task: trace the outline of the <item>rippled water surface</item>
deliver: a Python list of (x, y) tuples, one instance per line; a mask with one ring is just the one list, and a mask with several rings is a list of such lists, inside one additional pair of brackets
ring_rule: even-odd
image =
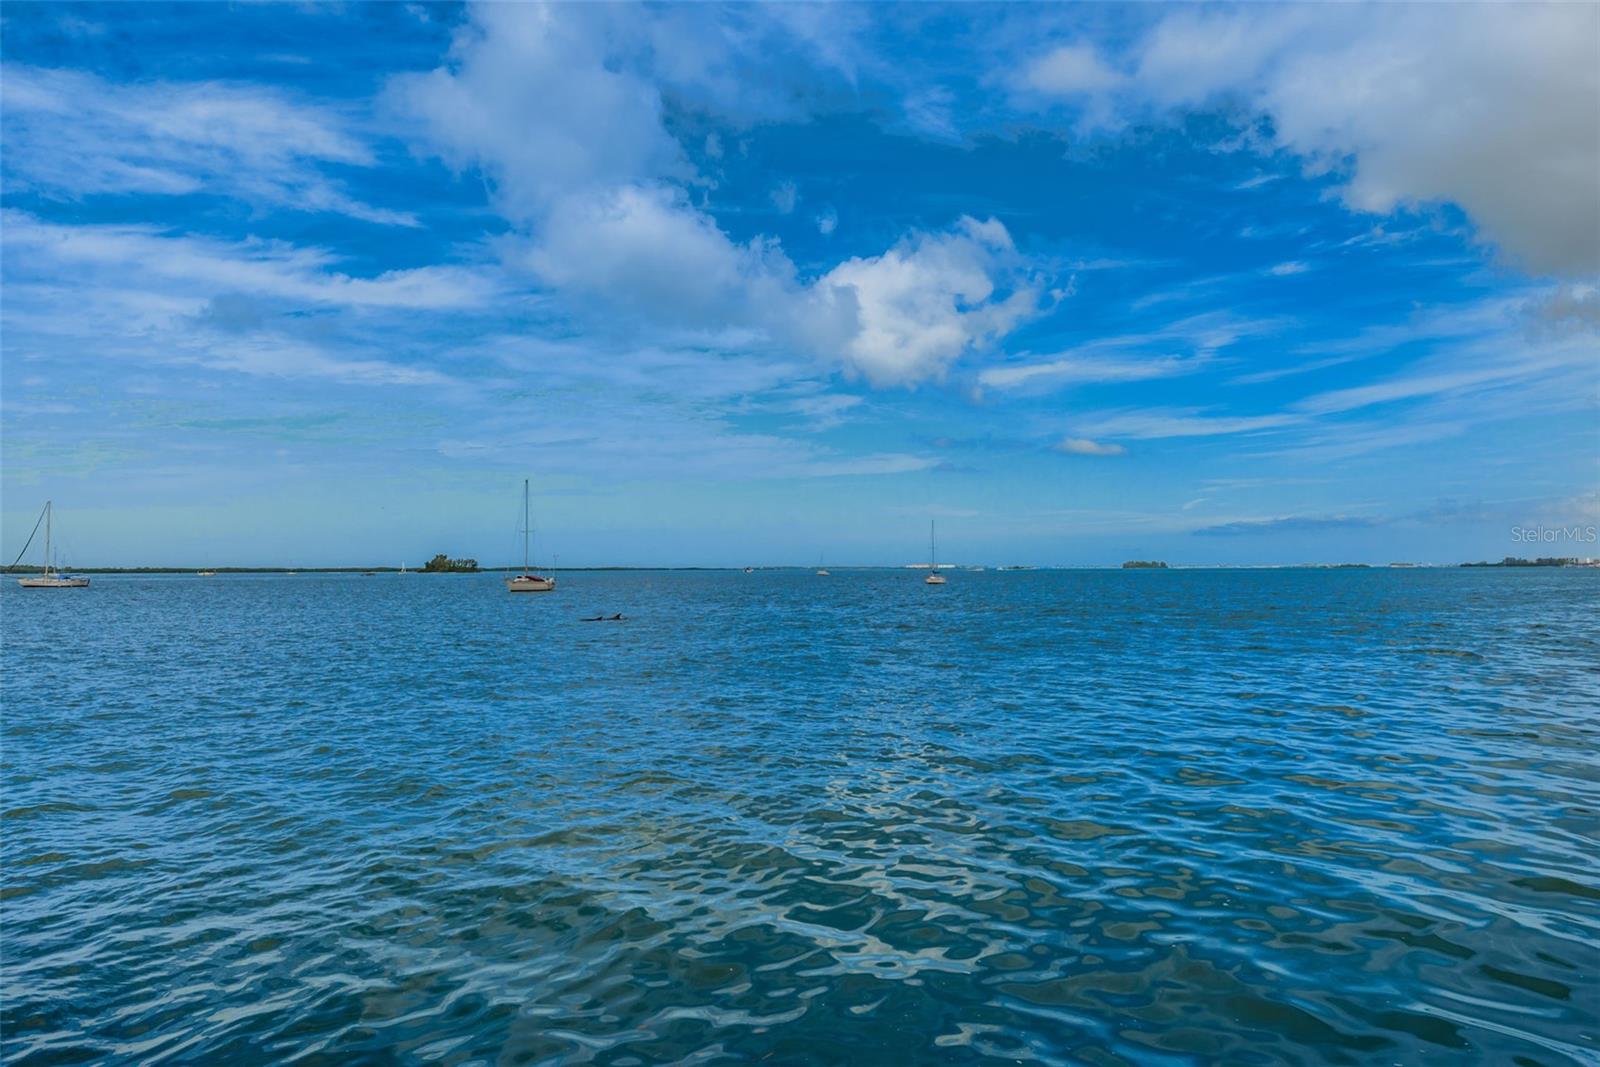
[[(511, 597), (493, 576), (97, 577), (87, 591), (4, 590), (3, 1052), (6, 1062), (369, 1063), (711, 1062), (1390, 1063), (1600, 1064), (1600, 623), (1600, 571), (958, 572), (940, 589), (902, 571), (568, 574), (556, 594)], [(597, 610), (627, 613), (620, 623), (580, 623)]]

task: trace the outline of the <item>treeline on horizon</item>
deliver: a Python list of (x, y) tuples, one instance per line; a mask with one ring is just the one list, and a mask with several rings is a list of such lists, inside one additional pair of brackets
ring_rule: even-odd
[[(148, 575), (187, 574), (337, 574), (462, 573), (495, 574), (519, 571), (520, 564), (482, 566), (474, 559), (452, 559), (440, 554), (420, 568), (404, 570), (394, 566), (118, 566), (56, 567), (59, 573)], [(1307, 563), (1285, 564), (1186, 564), (1170, 565), (1162, 561), (1127, 561), (1121, 564), (1052, 566), (1016, 565), (992, 568), (996, 573), (1064, 569), (1307, 569), (1472, 568), (1510, 568), (1595, 567), (1580, 557), (1541, 557), (1533, 560), (1508, 556), (1500, 561), (1468, 562), (1457, 564), (1427, 564)], [(645, 571), (744, 571), (739, 565), (705, 566), (595, 565), (539, 568), (552, 572), (579, 573)], [(759, 571), (810, 571), (812, 566), (804, 563), (754, 566)], [(2, 570), (5, 574), (32, 575), (44, 573), (40, 564), (19, 564)], [(911, 564), (870, 565), (834, 565), (836, 569), (902, 570)]]

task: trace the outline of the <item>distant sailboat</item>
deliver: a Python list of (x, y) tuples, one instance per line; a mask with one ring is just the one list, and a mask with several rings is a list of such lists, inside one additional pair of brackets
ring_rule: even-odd
[[(89, 578), (73, 576), (58, 571), (55, 567), (52, 552), (52, 525), (53, 507), (52, 502), (47, 501), (39, 521), (43, 522), (45, 528), (44, 567), (42, 574), (35, 577), (18, 578), (19, 585), (26, 588), (82, 588), (90, 585)], [(28, 544), (24, 545), (23, 551), (24, 555), (32, 540), (31, 533)], [(35, 522), (34, 535), (38, 530), (39, 522)], [(19, 553), (18, 562), (22, 558)]]
[(823, 558), (821, 554), (819, 554), (819, 565), (817, 571), (815, 572), (817, 576), (831, 576), (831, 572), (826, 569), (823, 565)]
[(552, 591), (556, 583), (554, 577), (543, 577), (532, 572), (529, 561), (530, 532), (529, 517), (529, 482), (525, 478), (524, 487), (524, 563), (523, 572), (506, 580), (507, 590), (513, 592), (529, 592)]
[(925, 579), (925, 584), (932, 585), (942, 585), (947, 583), (946, 577), (939, 572), (936, 560), (936, 545), (934, 533), (934, 522), (930, 519), (930, 572)]

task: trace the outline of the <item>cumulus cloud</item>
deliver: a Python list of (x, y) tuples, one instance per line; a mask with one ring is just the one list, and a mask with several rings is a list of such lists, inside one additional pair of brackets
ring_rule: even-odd
[(421, 124), (431, 143), (453, 166), (478, 168), (492, 179), (496, 203), (506, 217), (522, 223), (541, 219), (555, 201), (596, 187), (692, 174), (680, 145), (663, 127), (661, 94), (650, 80), (616, 63), (601, 27), (582, 10), (540, 5), (488, 4), (477, 6), (453, 45), (450, 64), (426, 73), (401, 76), (390, 85), (393, 103)]
[(1248, 124), (1267, 117), (1272, 146), (1299, 154), (1310, 172), (1338, 169), (1345, 177), (1341, 196), (1355, 210), (1380, 213), (1429, 202), (1457, 203), (1511, 259), (1534, 272), (1578, 276), (1600, 271), (1600, 196), (1594, 191), (1600, 156), (1600, 10), (1590, 4), (1521, 4), (1517, 5), (1251, 6), (1225, 10), (1181, 9), (1168, 14), (1126, 48), (1105, 56), (1078, 42), (1044, 51), (1026, 70), (1029, 91), (1080, 100), (1088, 122), (1115, 123), (1169, 110), (1222, 109)]
[(1108, 443), (1101, 443), (1090, 439), (1069, 437), (1062, 440), (1055, 446), (1056, 450), (1068, 454), (1090, 456), (1114, 456), (1126, 454), (1125, 446)]
[(999, 294), (994, 278), (1016, 254), (1006, 228), (996, 220), (964, 217), (952, 231), (940, 234), (917, 234), (877, 257), (851, 259), (834, 268), (817, 283), (818, 290), (849, 291), (856, 308), (856, 329), (841, 351), (846, 363), (876, 385), (910, 384), (941, 375), (964, 351), (1007, 333), (1038, 306), (1038, 292), (1021, 282), (1008, 294)]
[(735, 244), (709, 216), (692, 207), (683, 192), (666, 186), (626, 184), (562, 198), (546, 216), (533, 239), (521, 246), (520, 261), (546, 284), (646, 318), (689, 327), (730, 323), (752, 325), (764, 319), (773, 307), (789, 302), (798, 290), (792, 265), (777, 246), (763, 242)]
[[(1005, 226), (996, 219), (961, 218), (949, 231), (910, 234), (880, 255), (853, 258), (808, 281), (773, 239), (734, 240), (689, 195), (700, 179), (664, 121), (663, 87), (700, 101), (733, 99), (717, 87), (738, 61), (720, 50), (700, 66), (659, 45), (670, 40), (705, 49), (704, 34), (686, 34), (677, 19), (701, 16), (641, 11), (635, 22), (618, 23), (605, 10), (573, 6), (488, 5), (477, 9), (455, 43), (448, 66), (395, 80), (391, 100), (414, 117), (441, 154), (457, 166), (478, 168), (491, 179), (495, 202), (519, 230), (501, 245), (509, 259), (575, 306), (688, 329), (745, 328), (863, 376), (874, 385), (908, 385), (939, 376), (963, 353), (1009, 331), (1037, 305)], [(790, 214), (799, 200), (793, 183), (782, 183), (771, 195), (777, 209)]]

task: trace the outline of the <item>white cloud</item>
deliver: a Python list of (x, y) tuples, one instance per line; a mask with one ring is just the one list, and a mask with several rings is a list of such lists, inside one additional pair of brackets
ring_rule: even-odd
[(219, 337), (189, 353), (185, 359), (218, 370), (234, 371), (258, 377), (326, 379), (354, 385), (443, 385), (449, 383), (449, 378), (435, 371), (379, 359), (338, 357), (313, 346), (265, 338), (236, 339)]
[(1266, 270), (1267, 274), (1273, 276), (1287, 276), (1305, 273), (1311, 269), (1310, 265), (1303, 261), (1286, 261), (1274, 265)]
[(661, 95), (652, 82), (613, 61), (605, 34), (584, 11), (558, 6), (487, 3), (473, 8), (470, 21), (458, 32), (449, 66), (397, 78), (391, 85), (392, 99), (402, 110), (422, 123), (422, 131), (447, 160), (459, 167), (478, 167), (492, 179), (496, 202), (506, 217), (525, 223), (542, 218), (551, 205), (567, 195), (584, 194), (596, 187), (691, 174), (681, 148), (663, 127)]
[(440, 266), (391, 271), (369, 278), (356, 277), (330, 269), (334, 260), (328, 252), (269, 241), (223, 242), (201, 237), (169, 236), (154, 227), (130, 225), (65, 226), (47, 223), (21, 212), (8, 211), (3, 215), (8, 278), (17, 270), (25, 274), (49, 267), (75, 269), (79, 281), (93, 281), (92, 272), (103, 272), (137, 286), (157, 279), (184, 283), (186, 297), (197, 305), (214, 294), (233, 291), (309, 304), (381, 308), (439, 309), (477, 306), (495, 299), (494, 287), (484, 276), (467, 268)]
[[(772, 341), (859, 373), (876, 385), (908, 385), (939, 376), (963, 353), (1007, 332), (1036, 306), (1032, 288), (1015, 280), (1020, 270), (1009, 233), (998, 220), (963, 218), (948, 232), (910, 234), (882, 255), (852, 258), (808, 285), (775, 240), (734, 241), (687, 194), (697, 177), (663, 121), (662, 86), (730, 106), (738, 86), (723, 84), (738, 57), (688, 31), (698, 12), (641, 12), (638, 22), (616, 22), (603, 8), (490, 5), (474, 9), (472, 23), (459, 34), (448, 67), (395, 80), (392, 98), (422, 121), (424, 130), (448, 160), (479, 168), (492, 179), (495, 201), (519, 232), (503, 243), (508, 259), (557, 292), (577, 311), (693, 329), (751, 328)], [(788, 214), (799, 200), (792, 183), (774, 189), (774, 204)], [(710, 47), (709, 65), (689, 61)], [(763, 21), (750, 30), (757, 37), (771, 28)], [(674, 41), (693, 55), (660, 47)]]
[[(1383, 214), (1411, 205), (1440, 201), (1458, 203), (1513, 260), (1536, 272), (1584, 276), (1600, 270), (1600, 197), (1594, 193), (1600, 161), (1600, 7), (1590, 4), (1529, 4), (1514, 5), (1252, 6), (1223, 10), (1185, 8), (1172, 12), (1120, 54), (1115, 64), (1135, 72), (1126, 81), (1108, 76), (1109, 63), (1077, 44), (1045, 52), (1035, 62), (1034, 90), (1071, 96), (1089, 93), (1085, 118), (1103, 123), (1136, 119), (1150, 111), (1222, 107), (1248, 124), (1267, 116), (1274, 145), (1300, 154), (1308, 171), (1345, 170), (1344, 201), (1354, 209)], [(1059, 67), (1059, 88), (1050, 91), (1050, 73)]]
[(1104, 63), (1092, 45), (1085, 43), (1073, 43), (1055, 48), (1029, 63), (1023, 74), (1024, 83), (1030, 88), (1044, 93), (1067, 94), (1099, 92), (1118, 86), (1124, 81), (1124, 77)]
[[(1559, 336), (1539, 344), (1518, 344), (1515, 338), (1500, 336), (1460, 348), (1415, 364), (1408, 373), (1366, 384), (1316, 394), (1296, 402), (1294, 409), (1320, 415), (1344, 412), (1375, 405), (1425, 398), (1443, 394), (1465, 394), (1487, 389), (1498, 390), (1572, 371), (1592, 383), (1595, 364), (1595, 338), (1593, 334)], [(1515, 411), (1517, 405), (1505, 405)]]
[(1121, 359), (1087, 355), (1066, 354), (1041, 362), (987, 368), (978, 375), (983, 386), (1004, 390), (1030, 386), (1057, 386), (1073, 383), (1104, 383), (1138, 381), (1191, 373), (1204, 364), (1202, 360), (1167, 356), (1148, 359)]
[(807, 420), (809, 430), (820, 431), (833, 428), (845, 422), (845, 413), (860, 406), (863, 402), (861, 395), (826, 393), (802, 397), (780, 405), (779, 409), (799, 415)]
[(1245, 191), (1263, 186), (1280, 180), (1283, 175), (1271, 173), (1262, 173), (1238, 183), (1232, 187), (1234, 191)]
[(780, 213), (786, 215), (793, 213), (797, 205), (799, 197), (797, 187), (794, 182), (785, 180), (781, 182), (772, 189), (769, 195), (771, 200)]
[(854, 298), (858, 328), (839, 353), (846, 365), (877, 385), (911, 384), (939, 376), (968, 349), (1004, 335), (1037, 308), (1038, 293), (1021, 283), (1008, 295), (999, 295), (994, 279), (1015, 255), (1006, 227), (993, 218), (981, 221), (965, 216), (950, 233), (914, 235), (880, 256), (847, 260), (817, 282), (818, 291), (848, 291)]
[(3, 86), (6, 170), (11, 180), (53, 196), (223, 193), (249, 202), (296, 210), (327, 211), (383, 225), (418, 226), (415, 216), (362, 203), (320, 173), (321, 164), (372, 167), (378, 163), (368, 146), (351, 132), (349, 121), (331, 110), (294, 102), (269, 89), (220, 83), (138, 83), (113, 85), (87, 73), (7, 64)]
[(792, 266), (778, 247), (758, 241), (745, 245), (734, 244), (710, 217), (692, 207), (682, 192), (666, 186), (625, 185), (567, 197), (555, 203), (536, 236), (524, 246), (520, 260), (546, 284), (602, 303), (628, 314), (682, 326), (763, 323), (776, 308), (786, 307), (799, 296)]
[(1069, 454), (1091, 456), (1114, 456), (1126, 454), (1126, 447), (1116, 444), (1100, 443), (1090, 439), (1069, 437), (1062, 440), (1054, 447), (1058, 451)]
[(816, 222), (819, 231), (823, 236), (831, 235), (837, 227), (838, 221), (837, 213), (831, 208), (817, 215)]
[[(1000, 390), (1040, 390), (1075, 384), (1141, 381), (1193, 373), (1204, 368), (1218, 351), (1243, 339), (1270, 333), (1284, 325), (1277, 319), (1245, 319), (1223, 312), (1213, 312), (1187, 317), (1151, 332), (1103, 337), (1037, 361), (991, 367), (979, 373), (980, 384)], [(1192, 356), (1177, 356), (1169, 354), (1174, 347), (1191, 350)], [(1153, 347), (1157, 352), (1142, 356), (1123, 354)]]
[(1151, 409), (1106, 413), (1094, 418), (1079, 421), (1078, 430), (1092, 438), (1115, 437), (1134, 439), (1158, 439), (1182, 437), (1199, 437), (1254, 433), (1282, 428), (1306, 421), (1306, 416), (1291, 413), (1239, 416), (1209, 415), (1195, 409)]
[(790, 468), (783, 469), (780, 473), (800, 477), (827, 477), (889, 475), (925, 470), (937, 465), (937, 461), (927, 457), (896, 453), (884, 453), (858, 457), (834, 459), (813, 459)]
[(964, 353), (1008, 332), (1037, 307), (1037, 294), (1023, 281), (1002, 292), (996, 282), (1015, 278), (1015, 253), (1004, 227), (998, 221), (963, 218), (949, 231), (913, 234), (882, 255), (849, 259), (809, 285), (800, 280), (792, 263), (775, 242), (759, 240), (737, 245), (707, 215), (690, 206), (683, 193), (666, 186), (625, 186), (611, 191), (564, 199), (549, 215), (540, 233), (522, 246), (517, 260), (546, 284), (610, 309), (610, 313), (683, 328), (741, 326), (856, 373), (878, 386), (910, 385), (939, 376)]

